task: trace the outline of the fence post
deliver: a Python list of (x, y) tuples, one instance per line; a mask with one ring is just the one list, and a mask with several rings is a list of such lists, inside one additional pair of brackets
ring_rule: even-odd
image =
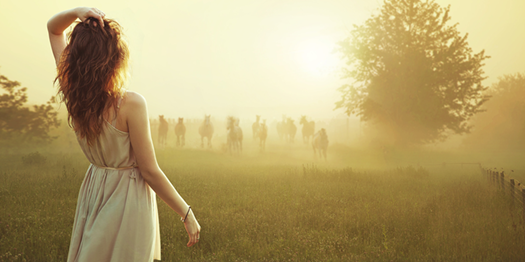
[(525, 188), (522, 187), (521, 189), (522, 195), (523, 211), (523, 216), (525, 220)]
[(503, 170), (500, 174), (501, 187), (504, 192), (505, 188), (505, 184), (503, 183), (505, 183), (504, 179), (505, 175), (504, 176), (504, 172)]
[(512, 177), (510, 180), (510, 185), (511, 201), (512, 201), (511, 204), (513, 207), (514, 203), (514, 199), (515, 195), (514, 197), (515, 191), (515, 181)]
[(500, 173), (498, 171), (494, 171), (494, 176), (495, 182), (497, 185), (499, 190), (500, 188), (501, 190), (501, 186)]

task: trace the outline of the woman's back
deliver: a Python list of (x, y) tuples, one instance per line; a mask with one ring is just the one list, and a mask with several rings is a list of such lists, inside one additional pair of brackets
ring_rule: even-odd
[(116, 109), (117, 115), (111, 118), (115, 119), (111, 123), (106, 120), (104, 120), (103, 128), (99, 136), (91, 146), (87, 143), (86, 139), (77, 138), (82, 149), (88, 160), (93, 164), (100, 167), (115, 167), (113, 168), (123, 167), (136, 166), (136, 160), (130, 140), (129, 133), (117, 129), (116, 122), (118, 115), (118, 109)]
[[(84, 138), (77, 138), (84, 153), (91, 163), (80, 190), (70, 246), (68, 261), (151, 261), (155, 259), (160, 260), (160, 237), (157, 206), (155, 194), (143, 178), (137, 165), (131, 144), (129, 133), (119, 130), (115, 126), (119, 115), (115, 115), (111, 124), (105, 120), (100, 134), (90, 146)], [(114, 112), (119, 113), (118, 109)]]

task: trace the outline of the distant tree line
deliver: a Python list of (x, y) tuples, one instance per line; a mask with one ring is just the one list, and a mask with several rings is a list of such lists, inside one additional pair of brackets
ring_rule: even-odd
[(474, 127), (472, 134), (465, 138), (465, 142), (468, 146), (482, 148), (486, 150), (497, 150), (498, 152), (503, 149), (521, 151), (525, 148), (525, 73), (508, 74), (500, 77), (498, 82), (494, 83), (488, 93), (492, 97), (484, 106), (486, 112), (479, 114), (472, 119)]
[(12, 81), (3, 75), (0, 75), (0, 87), (2, 92), (0, 94), (0, 146), (10, 146), (18, 144), (37, 143), (45, 143), (55, 139), (50, 134), (50, 129), (59, 127), (60, 123), (57, 117), (58, 113), (51, 104), (55, 102), (54, 96), (44, 104), (39, 105), (27, 106), (27, 87), (21, 87), (20, 81)]

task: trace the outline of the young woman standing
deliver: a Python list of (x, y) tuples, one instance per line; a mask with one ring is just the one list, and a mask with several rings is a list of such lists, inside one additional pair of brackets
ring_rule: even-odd
[[(123, 85), (127, 75), (129, 51), (126, 43), (122, 38), (122, 29), (116, 21), (105, 18), (105, 14), (97, 8), (79, 7), (58, 13), (49, 20), (47, 25), (50, 41), (58, 72), (56, 79), (59, 85), (59, 93), (68, 110), (68, 120), (75, 132), (82, 150), (91, 163), (88, 169), (80, 189), (68, 257), (68, 261), (152, 261), (160, 258), (160, 241), (158, 215), (155, 193), (173, 209), (181, 217), (189, 237), (188, 248), (199, 241), (201, 228), (190, 207), (178, 193), (159, 167), (157, 163), (151, 137), (146, 102), (140, 94), (124, 90)], [(78, 19), (82, 20), (74, 28), (67, 39), (63, 31)]]

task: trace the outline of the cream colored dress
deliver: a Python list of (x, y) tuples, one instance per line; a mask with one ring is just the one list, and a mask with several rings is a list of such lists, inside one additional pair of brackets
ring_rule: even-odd
[(106, 261), (149, 262), (155, 259), (160, 260), (160, 238), (157, 206), (155, 193), (145, 181), (136, 165), (135, 158), (128, 133), (119, 130), (105, 120), (105, 125), (99, 137), (92, 146), (88, 146), (85, 139), (78, 139), (80, 146), (91, 164), (88, 169), (80, 189), (71, 239), (68, 258), (67, 262), (102, 262)]

